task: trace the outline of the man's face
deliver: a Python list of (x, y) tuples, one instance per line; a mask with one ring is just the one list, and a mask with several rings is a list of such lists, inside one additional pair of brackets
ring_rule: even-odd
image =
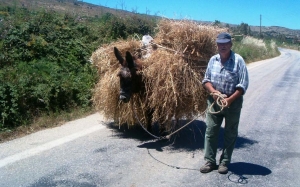
[(232, 45), (232, 43), (230, 42), (226, 42), (228, 43), (217, 43), (218, 51), (221, 55), (228, 55), (230, 52)]

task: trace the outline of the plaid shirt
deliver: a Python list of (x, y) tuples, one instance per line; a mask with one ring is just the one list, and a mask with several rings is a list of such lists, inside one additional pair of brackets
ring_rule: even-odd
[(228, 96), (232, 95), (236, 90), (236, 88), (242, 88), (244, 92), (243, 93), (244, 95), (248, 87), (249, 81), (247, 68), (245, 63), (242, 57), (232, 51), (229, 59), (224, 64), (224, 66), (222, 65), (220, 55), (218, 54), (213, 56), (210, 60), (207, 67), (204, 79), (203, 78), (202, 84), (209, 82), (212, 84), (215, 89)]

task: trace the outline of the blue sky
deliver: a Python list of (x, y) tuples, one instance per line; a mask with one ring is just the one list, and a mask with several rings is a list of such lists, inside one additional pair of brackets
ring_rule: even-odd
[(148, 13), (148, 14), (161, 16), (169, 18), (182, 19), (190, 19), (202, 21), (213, 21), (217, 20), (225, 23), (236, 24), (246, 23), (252, 26), (260, 26), (260, 14), (261, 16), (261, 22), (262, 26), (280, 26), (292, 29), (300, 30), (300, 0), (228, 0), (224, 1), (220, 0), (82, 0), (85, 2), (103, 6), (131, 11), (135, 10), (139, 13)]

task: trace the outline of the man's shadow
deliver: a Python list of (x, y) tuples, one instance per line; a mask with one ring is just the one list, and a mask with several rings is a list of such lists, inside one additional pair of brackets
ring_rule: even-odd
[(267, 168), (256, 164), (241, 162), (230, 163), (230, 171), (235, 174), (240, 175), (260, 175), (265, 176), (270, 174), (271, 172), (272, 171)]
[(229, 172), (228, 179), (232, 182), (242, 184), (247, 184), (248, 182), (247, 177), (244, 176), (246, 175), (251, 175), (251, 176), (255, 175), (259, 175), (264, 176), (268, 175), (272, 173), (270, 169), (266, 168), (266, 167), (251, 163), (239, 162), (235, 162), (237, 163), (231, 163), (229, 168)]

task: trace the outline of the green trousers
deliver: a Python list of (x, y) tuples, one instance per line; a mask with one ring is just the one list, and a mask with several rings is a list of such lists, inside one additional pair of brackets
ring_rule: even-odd
[[(211, 114), (207, 109), (206, 120), (205, 146), (204, 144), (205, 154), (204, 159), (213, 163), (216, 163), (216, 156), (218, 145), (218, 139), (221, 126), (224, 118), (225, 119), (224, 136), (224, 145), (222, 153), (220, 157), (219, 163), (229, 164), (231, 160), (232, 155), (235, 145), (238, 134), (238, 128), (240, 117), (243, 100), (243, 96), (238, 97), (228, 108), (224, 108), (220, 113), (216, 114)], [(207, 100), (208, 108), (214, 101), (213, 99), (210, 95)], [(220, 107), (215, 104), (211, 112), (220, 111)]]

